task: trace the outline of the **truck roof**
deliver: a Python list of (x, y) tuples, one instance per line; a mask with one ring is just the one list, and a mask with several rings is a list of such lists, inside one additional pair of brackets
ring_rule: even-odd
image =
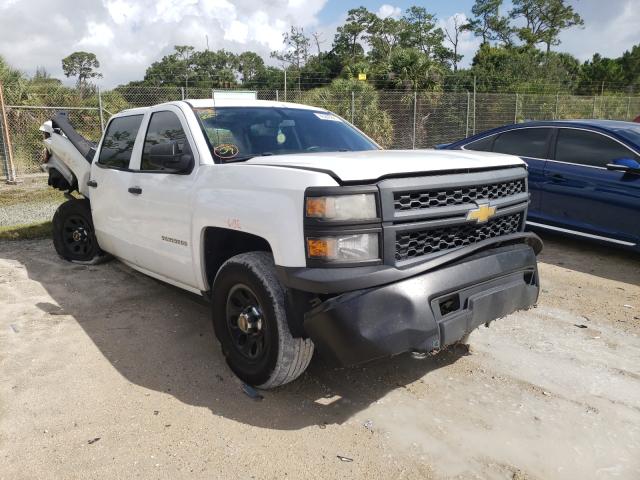
[(125, 113), (130, 114), (143, 113), (153, 107), (160, 105), (180, 105), (186, 103), (197, 109), (221, 107), (253, 107), (276, 108), (290, 108), (320, 111), (327, 111), (324, 109), (312, 106), (289, 102), (262, 100), (242, 98), (223, 98), (214, 100), (211, 98), (203, 99), (190, 99), (177, 101), (165, 102), (154, 106), (134, 108), (121, 111), (117, 115)]

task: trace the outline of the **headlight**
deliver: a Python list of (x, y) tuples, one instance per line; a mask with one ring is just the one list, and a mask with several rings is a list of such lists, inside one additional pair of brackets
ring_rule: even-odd
[(374, 219), (378, 217), (377, 213), (375, 195), (367, 193), (368, 194), (361, 194), (329, 196), (307, 197), (305, 209), (306, 217), (332, 221), (347, 221), (354, 220), (356, 221)]
[(375, 260), (379, 259), (379, 238), (378, 233), (365, 233), (363, 234), (349, 234), (330, 236), (307, 237), (307, 254), (310, 259), (349, 263)]

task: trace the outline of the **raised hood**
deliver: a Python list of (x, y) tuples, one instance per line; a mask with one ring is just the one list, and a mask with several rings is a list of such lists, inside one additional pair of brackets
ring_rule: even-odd
[(423, 173), (428, 174), (441, 171), (461, 171), (526, 165), (521, 159), (514, 156), (484, 152), (474, 152), (462, 150), (376, 150), (372, 151), (313, 153), (268, 156), (252, 158), (247, 164), (305, 168), (329, 171), (344, 182), (363, 181), (371, 181), (391, 175), (412, 174)]

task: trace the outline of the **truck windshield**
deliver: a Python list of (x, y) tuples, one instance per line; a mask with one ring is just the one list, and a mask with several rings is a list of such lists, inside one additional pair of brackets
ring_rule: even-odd
[(244, 161), (256, 156), (322, 152), (376, 150), (378, 146), (357, 130), (335, 115), (327, 112), (292, 108), (254, 107), (222, 107), (198, 109), (195, 110), (201, 121), (203, 132), (208, 140), (214, 157), (221, 162), (229, 162)]

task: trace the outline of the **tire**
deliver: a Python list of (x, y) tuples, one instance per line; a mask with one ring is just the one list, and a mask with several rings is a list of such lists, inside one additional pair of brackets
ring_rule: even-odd
[(285, 305), (286, 289), (278, 280), (271, 254), (264, 252), (249, 252), (232, 257), (223, 264), (214, 280), (212, 302), (212, 317), (214, 329), (229, 367), (244, 382), (262, 389), (274, 388), (293, 381), (305, 371), (311, 360), (314, 350), (312, 340), (292, 337), (287, 322)]
[(104, 257), (104, 253), (100, 248), (96, 239), (93, 225), (89, 200), (85, 199), (73, 199), (65, 202), (59, 206), (53, 217), (53, 241), (56, 252), (66, 260), (81, 263), (96, 263)]

